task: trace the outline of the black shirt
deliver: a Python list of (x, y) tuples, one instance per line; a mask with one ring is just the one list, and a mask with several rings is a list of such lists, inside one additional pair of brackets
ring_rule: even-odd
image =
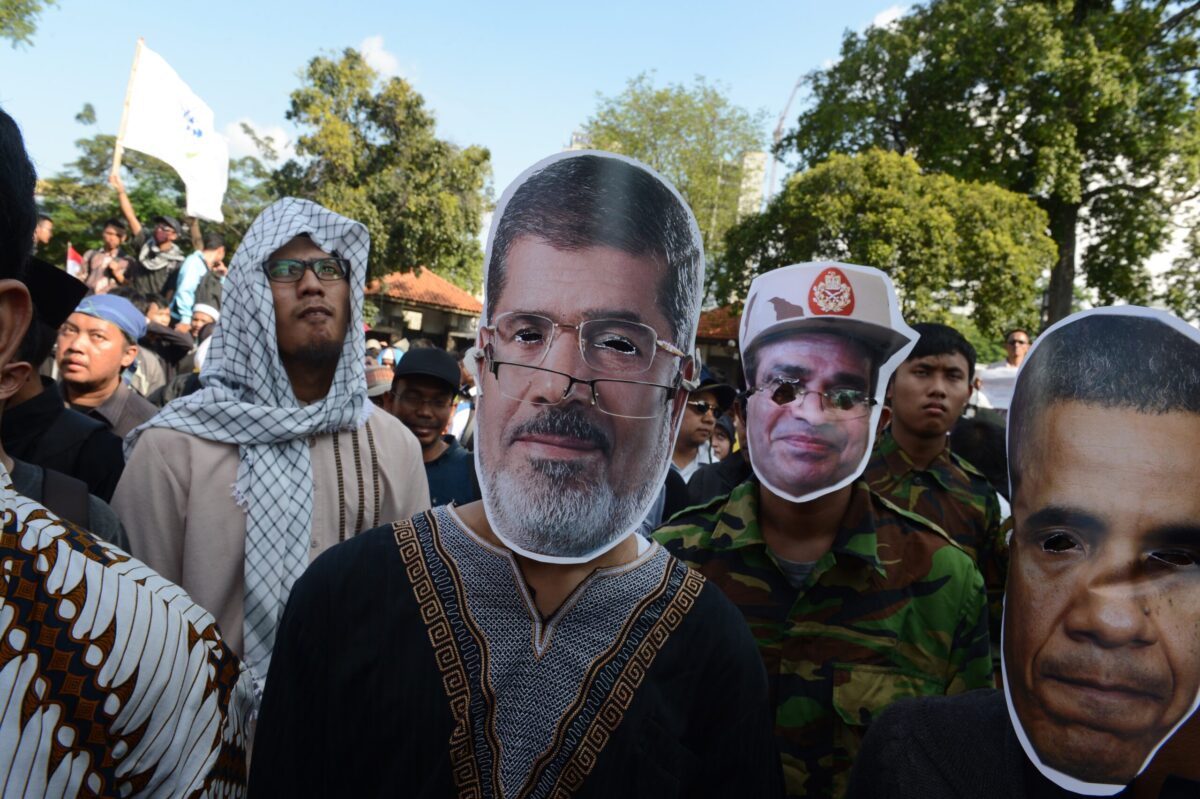
[(85, 482), (90, 493), (107, 502), (111, 499), (125, 466), (121, 439), (108, 429), (108, 424), (66, 408), (56, 382), (42, 376), (43, 393), (17, 405), (5, 408), (0, 419), (0, 435), (5, 451), (11, 456), (29, 463), (56, 470)]

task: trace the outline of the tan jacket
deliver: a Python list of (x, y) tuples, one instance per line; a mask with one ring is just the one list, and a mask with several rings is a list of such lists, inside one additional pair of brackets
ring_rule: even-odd
[[(183, 587), (193, 600), (215, 616), (226, 642), (239, 656), (243, 656), (243, 617), (246, 522), (232, 495), (239, 461), (238, 446), (213, 442), (170, 429), (152, 428), (143, 432), (118, 484), (112, 503), (128, 534), (131, 553), (171, 581)], [(399, 420), (378, 410), (357, 431), (322, 435), (310, 439), (314, 484), (312, 529), (304, 532), (310, 543), (310, 560), (341, 540), (376, 526), (409, 517), (431, 507), (419, 442)], [(295, 490), (281, 484), (278, 491)]]

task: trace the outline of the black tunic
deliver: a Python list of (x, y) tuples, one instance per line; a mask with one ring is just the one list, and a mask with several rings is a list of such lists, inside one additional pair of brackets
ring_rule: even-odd
[[(252, 756), (251, 796), (499, 796), (499, 756), (507, 733), (511, 749), (520, 748), (522, 728), (538, 741), (553, 727), (556, 743), (539, 763), (549, 777), (525, 796), (636, 797), (783, 796), (779, 761), (773, 744), (763, 668), (745, 622), (721, 592), (657, 548), (638, 559), (663, 575), (656, 588), (644, 597), (582, 681), (570, 677), (567, 686), (577, 697), (559, 727), (538, 722), (563, 686), (547, 686), (543, 698), (535, 692), (499, 717), (497, 707), (522, 690), (520, 668), (537, 666), (541, 657), (563, 657), (573, 635), (564, 620), (536, 659), (524, 649), (539, 640), (537, 627), (515, 624), (507, 640), (495, 641), (495, 624), (461, 592), (463, 581), (502, 583), (477, 569), (438, 525), (451, 526), (445, 511), (440, 509), (412, 520), (364, 533), (323, 553), (294, 586), (277, 637)], [(515, 653), (528, 662), (497, 671)], [(562, 789), (575, 775), (578, 790)], [(569, 598), (583, 608), (589, 596)], [(585, 623), (579, 649), (588, 647)], [(563, 774), (556, 794), (553, 773)]]

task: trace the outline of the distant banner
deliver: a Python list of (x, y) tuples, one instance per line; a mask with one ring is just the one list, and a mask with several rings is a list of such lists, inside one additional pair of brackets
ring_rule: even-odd
[(180, 78), (161, 56), (141, 45), (130, 83), (121, 145), (164, 160), (179, 173), (186, 186), (186, 208), (189, 215), (217, 222), (223, 221), (221, 206), (228, 181), (229, 154), (227, 141), (215, 129), (213, 112)]

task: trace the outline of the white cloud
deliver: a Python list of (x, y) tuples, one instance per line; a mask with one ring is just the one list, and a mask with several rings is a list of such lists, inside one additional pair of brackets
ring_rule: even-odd
[(400, 76), (400, 66), (399, 59), (392, 53), (384, 49), (383, 35), (376, 35), (365, 38), (358, 47), (365, 62), (374, 69), (386, 77)]
[(221, 131), (228, 141), (231, 158), (239, 158), (249, 155), (261, 158), (261, 154), (255, 145), (253, 139), (241, 127), (242, 123), (246, 123), (263, 139), (270, 137), (281, 162), (295, 156), (294, 144), (280, 125), (266, 126), (259, 124), (248, 118), (242, 118), (236, 121), (226, 124)]
[(882, 28), (888, 27), (898, 20), (904, 14), (907, 9), (903, 6), (899, 5), (894, 5), (874, 15), (871, 25), (875, 27)]

